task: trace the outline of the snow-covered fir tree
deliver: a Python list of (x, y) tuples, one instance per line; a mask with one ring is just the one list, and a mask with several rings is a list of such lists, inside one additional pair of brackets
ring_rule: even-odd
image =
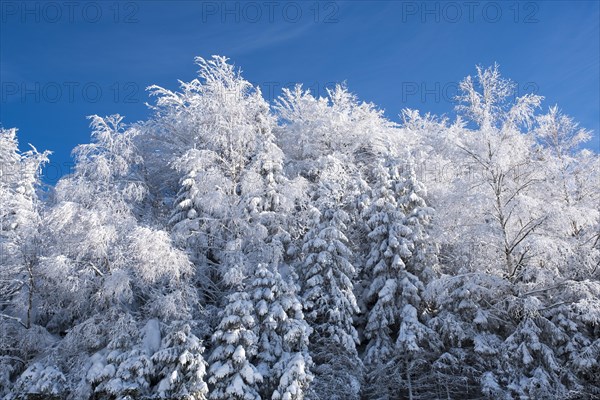
[(312, 378), (311, 370), (312, 361), (308, 351), (309, 337), (311, 330), (304, 318), (301, 304), (292, 288), (284, 282), (278, 271), (271, 271), (265, 264), (259, 264), (256, 269), (248, 288), (253, 300), (258, 324), (258, 336), (257, 367), (263, 378), (260, 392), (262, 398), (284, 399), (303, 399)]
[(253, 362), (257, 354), (258, 340), (256, 333), (256, 320), (254, 313), (253, 304), (248, 293), (238, 291), (228, 296), (228, 303), (221, 316), (221, 322), (212, 336), (213, 350), (209, 359), (210, 365), (208, 382), (212, 385), (210, 393), (210, 399), (261, 399), (259, 392), (263, 377)]
[(139, 330), (134, 319), (126, 313), (116, 323), (118, 329), (105, 349), (95, 354), (92, 358), (92, 365), (87, 373), (86, 378), (93, 388), (95, 396), (99, 398), (126, 398), (146, 396), (150, 393), (152, 374), (154, 366), (152, 362), (151, 357), (159, 344), (152, 342), (153, 329), (158, 329), (158, 322), (151, 319), (143, 330)]
[(352, 280), (356, 273), (354, 268), (350, 262), (351, 253), (347, 246), (347, 239), (344, 233), (346, 228), (347, 214), (341, 209), (328, 209), (321, 214), (318, 210), (313, 209), (314, 226), (307, 235), (303, 250), (305, 257), (304, 267), (302, 272), (303, 294), (306, 310), (306, 317), (313, 327), (315, 337), (317, 341), (321, 338), (330, 338), (339, 343), (350, 352), (354, 352), (358, 341), (358, 337), (352, 321), (353, 315), (359, 311), (356, 302), (352, 289)]
[[(347, 246), (347, 239), (344, 233), (348, 216), (342, 209), (336, 209), (334, 205), (325, 203), (323, 214), (316, 207), (312, 211), (314, 220), (312, 229), (307, 233), (303, 247), (304, 263), (301, 274), (303, 295), (306, 309), (306, 318), (314, 330), (311, 339), (311, 355), (317, 366), (315, 370), (315, 390), (320, 398), (357, 398), (360, 384), (361, 362), (357, 354), (358, 335), (353, 323), (353, 317), (359, 310), (353, 292), (353, 285), (352, 281), (356, 274), (355, 267), (350, 263), (351, 252)], [(344, 389), (340, 391), (340, 384)]]
[(174, 398), (190, 400), (203, 400), (208, 398), (208, 389), (205, 379), (207, 364), (203, 356), (204, 348), (199, 338), (194, 335), (189, 324), (172, 327), (170, 332), (162, 339), (160, 348), (152, 356), (156, 375), (160, 380), (156, 388), (156, 392), (160, 398)]
[[(368, 239), (371, 246), (363, 274), (370, 284), (364, 301), (368, 315), (364, 331), (367, 342), (364, 359), (369, 369), (370, 386), (365, 389), (372, 396), (385, 396), (406, 390), (409, 397), (414, 397), (411, 379), (417, 375), (423, 375), (423, 364), (420, 369), (415, 365), (417, 361), (424, 362), (426, 355), (436, 351), (436, 339), (434, 332), (426, 326), (424, 319), (425, 304), (422, 298), (425, 286), (431, 278), (436, 259), (426, 241), (430, 210), (421, 196), (423, 189), (410, 169), (402, 176), (398, 166), (379, 164), (373, 174), (375, 178), (373, 194), (370, 205), (363, 214), (369, 230)], [(398, 359), (398, 369), (390, 371), (389, 362), (393, 359)]]

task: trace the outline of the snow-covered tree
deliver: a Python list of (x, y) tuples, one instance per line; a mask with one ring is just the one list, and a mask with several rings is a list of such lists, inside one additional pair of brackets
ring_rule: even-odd
[[(436, 255), (427, 247), (432, 247), (427, 241), (427, 227), (431, 211), (421, 196), (425, 194), (422, 187), (410, 169), (403, 177), (396, 165), (387, 166), (380, 163), (372, 174), (376, 177), (371, 202), (364, 214), (369, 231), (368, 237), (370, 248), (363, 274), (370, 284), (364, 301), (368, 315), (363, 335), (368, 339), (364, 359), (369, 369), (371, 388), (366, 389), (371, 395), (384, 396), (386, 390), (395, 392), (406, 389), (410, 398), (412, 394), (411, 376), (424, 372), (414, 367), (415, 360), (423, 359), (425, 354), (435, 351), (435, 334), (423, 323), (425, 305), (422, 297), (425, 285), (431, 279)], [(392, 382), (390, 375), (402, 376), (405, 383), (401, 387), (389, 387)], [(400, 360), (397, 372), (390, 371), (388, 363), (394, 358)]]
[(49, 152), (39, 153), (33, 146), (30, 151), (24, 152), (19, 151), (16, 129), (0, 129), (0, 269), (0, 324), (11, 320), (29, 328), (32, 322), (33, 294), (37, 272), (36, 267), (38, 256), (39, 237), (38, 233), (40, 226), (39, 202), (36, 190), (40, 183), (40, 168), (48, 159)]
[(67, 386), (67, 382), (63, 373), (54, 366), (45, 366), (38, 363), (33, 363), (18, 379), (13, 390), (14, 397), (9, 396), (8, 398), (59, 398), (65, 395)]
[(263, 378), (253, 362), (257, 352), (258, 338), (255, 332), (256, 326), (256, 321), (253, 310), (253, 304), (248, 293), (238, 291), (228, 296), (228, 303), (221, 316), (221, 322), (212, 336), (213, 350), (210, 357), (209, 382), (212, 386), (210, 393), (210, 399), (253, 399), (260, 400), (259, 388)]
[(308, 387), (313, 378), (312, 372), (310, 370), (311, 363), (306, 360), (311, 360), (309, 355), (305, 352), (286, 353), (282, 360), (274, 367), (279, 371), (279, 383), (277, 388), (273, 393), (271, 398), (274, 400), (299, 400), (304, 399), (308, 391)]
[(315, 338), (330, 338), (340, 343), (348, 352), (355, 352), (355, 347), (358, 342), (358, 337), (352, 321), (353, 315), (359, 311), (354, 297), (352, 280), (357, 272), (349, 261), (351, 253), (347, 246), (347, 239), (344, 233), (346, 228), (347, 214), (342, 210), (328, 209), (322, 215), (317, 209), (313, 209), (315, 225), (307, 235), (303, 250), (305, 257), (303, 273), (303, 294), (306, 310), (306, 316), (314, 330)]
[(152, 355), (157, 349), (160, 342), (160, 332), (158, 332), (158, 341), (156, 337), (159, 323), (155, 320), (149, 321), (143, 330), (139, 330), (135, 321), (130, 315), (125, 314), (116, 322), (113, 336), (106, 349), (95, 354), (92, 358), (90, 367), (86, 375), (86, 379), (91, 385), (96, 396), (100, 398), (128, 398), (145, 396), (149, 394), (154, 366), (151, 359)]
[(255, 305), (258, 332), (257, 367), (263, 378), (260, 392), (262, 398), (278, 398), (303, 399), (312, 377), (310, 370), (312, 363), (308, 350), (308, 340), (311, 330), (305, 321), (302, 311), (302, 306), (290, 286), (284, 282), (278, 271), (271, 271), (265, 264), (259, 264), (256, 269), (248, 287)]
[(531, 317), (530, 312), (537, 313), (536, 298), (529, 298), (534, 309), (523, 309), (526, 315), (514, 331), (505, 341), (502, 348), (502, 355), (505, 359), (501, 370), (505, 375), (500, 377), (503, 386), (507, 387), (509, 392), (512, 396), (537, 398), (552, 397), (566, 397), (568, 391), (561, 381), (562, 375), (560, 363), (555, 353), (554, 348), (558, 347), (564, 339), (562, 332), (556, 328), (552, 322), (541, 318), (537, 324)]
[(389, 172), (385, 166), (381, 165), (376, 168), (377, 184), (370, 206), (365, 212), (365, 218), (370, 231), (368, 235), (371, 246), (366, 262), (365, 271), (371, 283), (366, 296), (367, 300), (368, 317), (364, 335), (368, 340), (364, 361), (368, 364), (387, 361), (392, 354), (399, 321), (399, 316), (402, 306), (400, 281), (406, 277), (406, 267), (404, 261), (410, 258), (413, 244), (406, 238), (411, 230), (403, 224), (405, 215), (396, 200), (395, 191), (396, 182), (392, 182)]
[(372, 103), (360, 102), (343, 84), (327, 89), (327, 96), (316, 98), (307, 90), (298, 85), (292, 89), (284, 88), (282, 96), (277, 99), (275, 108), (281, 118), (286, 124), (279, 135), (283, 148), (299, 170), (310, 168), (310, 164), (322, 157), (335, 153), (350, 155), (365, 162), (364, 156), (374, 153), (390, 151), (390, 129), (395, 125), (383, 118), (383, 111), (378, 109)]
[(239, 71), (224, 57), (215, 56), (210, 59), (197, 58), (199, 78), (187, 83), (181, 82), (181, 92), (175, 92), (155, 86), (150, 87), (151, 94), (158, 97), (155, 116), (149, 126), (151, 142), (161, 148), (160, 157), (174, 168), (181, 179), (171, 218), (172, 231), (175, 241), (187, 251), (198, 269), (199, 285), (206, 301), (219, 304), (227, 287), (238, 285), (247, 273), (245, 269), (259, 262), (268, 262), (273, 252), (282, 252), (280, 240), (273, 240), (274, 235), (285, 235), (281, 215), (274, 212), (286, 209), (287, 198), (279, 194), (285, 182), (283, 175), (283, 154), (276, 144), (273, 129), (276, 123), (259, 89), (242, 78)]
[[(357, 398), (360, 385), (356, 377), (362, 374), (356, 347), (358, 343), (358, 335), (353, 324), (353, 317), (359, 310), (354, 296), (352, 279), (357, 275), (354, 267), (350, 262), (351, 251), (347, 248), (347, 239), (344, 233), (348, 216), (342, 209), (335, 209), (333, 204), (322, 213), (313, 208), (313, 228), (307, 233), (303, 247), (304, 261), (301, 277), (307, 320), (314, 330), (311, 342), (311, 356), (319, 367), (315, 368), (315, 391), (324, 398), (337, 392), (336, 385), (343, 384), (348, 390), (346, 398)], [(338, 392), (339, 398), (344, 398), (344, 392)]]
[(203, 400), (208, 398), (208, 388), (205, 382), (205, 377), (207, 364), (203, 357), (204, 348), (199, 338), (194, 335), (191, 331), (190, 325), (175, 326), (162, 340), (160, 349), (153, 354), (152, 359), (155, 366), (156, 375), (160, 380), (155, 390), (159, 398), (174, 398), (190, 400)]
[[(36, 298), (38, 289), (40, 248), (42, 245), (40, 212), (43, 206), (37, 192), (41, 182), (40, 171), (42, 165), (48, 161), (49, 152), (40, 153), (32, 145), (30, 151), (20, 152), (15, 129), (0, 129), (0, 337), (0, 389), (0, 397), (11, 387), (10, 379), (27, 367), (27, 362), (34, 357), (48, 342), (42, 333), (45, 329), (36, 326)], [(31, 393), (48, 393), (57, 394), (57, 388), (65, 382), (58, 378), (63, 375), (59, 371), (54, 375), (54, 366), (48, 368), (38, 365), (28, 369), (20, 381), (23, 388), (39, 376), (39, 385), (31, 389)], [(51, 385), (52, 377), (56, 377), (56, 386)]]
[[(134, 345), (112, 343), (112, 339), (123, 334), (116, 328), (123, 315), (133, 315), (135, 325), (142, 326), (150, 319), (157, 318), (167, 323), (176, 319), (190, 318), (196, 304), (196, 294), (188, 281), (192, 268), (187, 256), (172, 245), (170, 236), (163, 230), (143, 226), (138, 219), (144, 207), (145, 184), (139, 172), (142, 167), (132, 140), (137, 133), (134, 128), (123, 129), (120, 116), (103, 118), (92, 117), (92, 144), (77, 147), (74, 173), (59, 180), (43, 220), (42, 233), (45, 237), (39, 264), (37, 318), (50, 332), (65, 337), (57, 345), (54, 362), (70, 377), (75, 397), (85, 397), (90, 392), (86, 381), (87, 361), (91, 354), (104, 353), (106, 365), (114, 365), (114, 375), (106, 375), (108, 381), (103, 383), (103, 393), (122, 393), (120, 387), (127, 387), (136, 393), (146, 393), (149, 384), (139, 380), (149, 380), (147, 373), (150, 369), (149, 355), (139, 352)], [(138, 365), (145, 365), (142, 375), (137, 372)], [(44, 355), (44, 364), (50, 355)]]

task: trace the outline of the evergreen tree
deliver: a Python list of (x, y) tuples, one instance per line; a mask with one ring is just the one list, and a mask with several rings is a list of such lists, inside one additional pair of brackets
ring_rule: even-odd
[(260, 400), (259, 385), (264, 379), (253, 363), (257, 351), (258, 339), (255, 332), (256, 326), (252, 303), (248, 294), (244, 292), (236, 292), (228, 296), (228, 303), (222, 314), (221, 322), (212, 336), (213, 350), (210, 359), (209, 382), (212, 386), (209, 397), (216, 400), (223, 399), (251, 399)]
[(369, 230), (368, 238), (371, 243), (369, 255), (367, 258), (365, 274), (371, 283), (367, 295), (367, 303), (368, 316), (364, 334), (368, 341), (365, 353), (365, 363), (370, 364), (380, 362), (385, 363), (393, 353), (394, 343), (399, 325), (399, 317), (403, 306), (401, 280), (407, 278), (406, 284), (410, 285), (404, 260), (408, 260), (412, 255), (411, 251), (414, 245), (406, 238), (411, 230), (403, 224), (404, 215), (395, 198), (395, 189), (388, 170), (385, 166), (381, 165), (376, 170), (377, 180), (373, 198), (365, 216)]
[[(374, 194), (370, 207), (364, 212), (370, 231), (368, 235), (371, 247), (367, 260), (365, 275), (371, 283), (365, 302), (368, 314), (364, 335), (368, 340), (364, 358), (369, 368), (370, 387), (366, 391), (378, 396), (390, 396), (389, 392), (407, 391), (409, 397), (413, 396), (414, 389), (411, 381), (414, 375), (424, 375), (428, 370), (427, 364), (419, 361), (433, 352), (437, 346), (435, 334), (426, 325), (424, 313), (425, 306), (422, 298), (425, 285), (432, 277), (432, 263), (436, 260), (435, 253), (426, 254), (428, 244), (426, 232), (430, 211), (421, 196), (422, 188), (409, 169), (408, 176), (402, 176), (396, 165), (389, 166), (379, 165), (374, 173), (376, 177)], [(389, 364), (392, 359), (397, 366), (397, 372)]]
[[(303, 296), (307, 308), (306, 317), (314, 331), (311, 341), (311, 355), (316, 365), (315, 372), (315, 393), (322, 398), (358, 398), (362, 370), (356, 347), (358, 336), (353, 324), (353, 316), (359, 311), (353, 292), (352, 280), (356, 273), (354, 267), (349, 261), (351, 253), (347, 246), (347, 239), (344, 233), (348, 216), (343, 210), (334, 208), (325, 202), (322, 214), (316, 209), (312, 210), (314, 221), (313, 228), (307, 233), (303, 250), (305, 256), (302, 274)], [(347, 389), (344, 393), (339, 391), (339, 385)]]
[[(501, 349), (503, 360), (498, 378), (501, 386), (513, 397), (547, 398), (552, 397), (566, 397), (567, 389), (561, 381), (563, 377), (560, 362), (554, 351), (565, 339), (562, 333), (549, 321), (541, 317), (537, 318), (541, 327), (528, 315), (519, 324), (514, 331), (504, 342)], [(534, 310), (525, 310), (525, 312), (538, 311)]]
[(264, 379), (260, 390), (262, 398), (282, 398), (289, 395), (293, 399), (302, 399), (312, 378), (310, 370), (312, 362), (308, 352), (308, 340), (310, 329), (304, 319), (301, 305), (295, 294), (283, 280), (278, 271), (270, 271), (264, 264), (259, 264), (247, 289), (252, 295), (255, 306), (259, 333), (257, 357), (258, 369)]
[(309, 353), (309, 338), (312, 330), (304, 319), (303, 308), (296, 294), (295, 287), (286, 283), (282, 283), (281, 306), (286, 316), (281, 325), (280, 334), (283, 338), (284, 353), (278, 363), (274, 365), (275, 374), (278, 378), (278, 386), (272, 396), (273, 400), (280, 399), (300, 400), (304, 398), (314, 377), (312, 371), (314, 363)]
[(203, 357), (204, 348), (201, 343), (200, 339), (193, 334), (189, 325), (185, 324), (175, 328), (162, 340), (160, 348), (152, 357), (159, 382), (156, 391), (160, 398), (175, 398), (189, 400), (205, 400), (208, 395), (208, 387), (204, 380), (207, 364)]
[[(92, 366), (85, 377), (92, 386), (97, 397), (102, 398), (110, 398), (114, 397), (122, 399), (145, 396), (149, 394), (152, 379), (153, 365), (151, 358), (153, 349), (145, 348), (142, 342), (149, 332), (143, 332), (138, 331), (135, 320), (129, 315), (124, 315), (117, 322), (115, 332), (105, 351), (97, 353)], [(157, 323), (157, 321), (149, 321), (144, 331)]]
[(44, 366), (39, 363), (33, 363), (19, 378), (14, 386), (12, 395), (6, 398), (27, 398), (60, 398), (66, 394), (67, 382), (63, 373), (54, 366)]
[(353, 315), (359, 311), (354, 297), (352, 280), (356, 273), (354, 268), (349, 260), (351, 253), (347, 246), (347, 239), (344, 233), (346, 229), (347, 215), (343, 210), (327, 209), (322, 214), (314, 208), (315, 225), (307, 235), (303, 250), (305, 257), (303, 276), (303, 297), (307, 308), (306, 316), (312, 327), (316, 338), (331, 338), (339, 343), (350, 352), (355, 352), (355, 346), (358, 342), (358, 337), (352, 321)]

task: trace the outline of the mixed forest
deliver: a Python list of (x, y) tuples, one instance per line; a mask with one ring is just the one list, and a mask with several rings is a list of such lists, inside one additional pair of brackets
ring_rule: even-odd
[(460, 83), (454, 117), (425, 115), (416, 110), (402, 109), (398, 124), (339, 84), (319, 98), (300, 86), (286, 90), (272, 103), (224, 57), (217, 57), (196, 59), (199, 76), (173, 90), (150, 86), (150, 118), (129, 124), (119, 115), (90, 117), (91, 141), (73, 149), (75, 168), (51, 187), (43, 184), (42, 169), (52, 153), (19, 145), (16, 128), (0, 129), (0, 399), (29, 399), (350, 400), (357, 399), (600, 399), (600, 155), (584, 147), (593, 135), (536, 93), (517, 96), (514, 83), (500, 75), (498, 66), (477, 69)]

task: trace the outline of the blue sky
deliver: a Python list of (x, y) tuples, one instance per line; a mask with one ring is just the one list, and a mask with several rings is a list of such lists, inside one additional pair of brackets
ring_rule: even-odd
[(52, 183), (67, 170), (73, 146), (90, 141), (87, 115), (121, 113), (130, 123), (148, 117), (146, 86), (154, 84), (177, 89), (177, 79), (190, 81), (196, 74), (195, 56), (225, 55), (241, 68), (247, 80), (260, 85), (268, 98), (276, 96), (282, 87), (301, 82), (319, 95), (334, 82), (345, 81), (352, 92), (384, 109), (389, 119), (396, 120), (401, 109), (407, 107), (440, 114), (451, 114), (456, 85), (462, 78), (475, 72), (475, 65), (488, 66), (498, 61), (503, 75), (517, 82), (519, 94), (533, 91), (546, 97), (544, 109), (555, 104), (595, 134), (588, 147), (600, 151), (600, 14), (598, 1), (474, 1), (470, 2), (402, 1), (265, 1), (250, 2), (192, 1), (0, 1), (0, 121), (4, 127), (18, 127), (23, 148), (29, 141), (38, 148), (55, 151), (45, 180)]

